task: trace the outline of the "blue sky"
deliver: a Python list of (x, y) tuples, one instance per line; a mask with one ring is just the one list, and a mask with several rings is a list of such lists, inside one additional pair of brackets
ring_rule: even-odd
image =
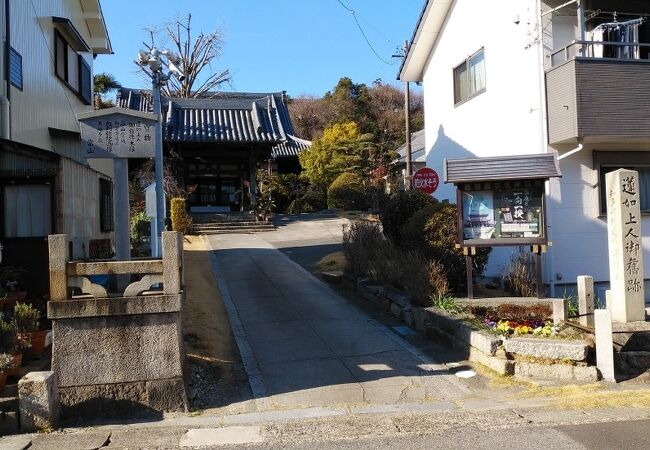
[(349, 76), (354, 82), (369, 84), (379, 78), (388, 83), (395, 84), (400, 61), (390, 56), (411, 36), (425, 0), (340, 0), (348, 7), (356, 11), (360, 24), (376, 52), (392, 66), (384, 63), (374, 54), (356, 25), (352, 14), (336, 0), (118, 0), (103, 0), (102, 5), (115, 55), (100, 55), (95, 62), (95, 73), (106, 72), (113, 74), (123, 85), (131, 87), (148, 87), (146, 81), (137, 74), (133, 59), (143, 40), (148, 38), (144, 28), (169, 21), (179, 14), (192, 13), (195, 31), (210, 31), (218, 27), (225, 33), (225, 44), (222, 57), (213, 65), (215, 70), (230, 68), (232, 76), (232, 86), (224, 86), (223, 90), (265, 92), (286, 90), (293, 97), (305, 94), (320, 96), (335, 86), (340, 77)]

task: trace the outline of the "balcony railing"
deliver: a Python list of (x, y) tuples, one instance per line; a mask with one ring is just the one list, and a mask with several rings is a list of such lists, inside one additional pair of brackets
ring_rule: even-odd
[[(646, 43), (628, 43), (601, 41), (575, 41), (565, 47), (555, 51), (550, 56), (550, 61), (551, 69), (569, 61), (579, 58), (589, 58), (613, 60), (633, 60), (650, 62), (650, 59), (639, 59), (632, 56), (643, 48), (650, 48), (650, 44)], [(616, 56), (610, 57), (597, 56), (596, 51), (598, 46), (609, 46), (614, 47)]]

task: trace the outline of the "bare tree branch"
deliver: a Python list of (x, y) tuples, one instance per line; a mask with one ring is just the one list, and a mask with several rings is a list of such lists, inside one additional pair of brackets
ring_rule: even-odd
[[(162, 30), (157, 27), (150, 27), (145, 30), (150, 36), (152, 45), (144, 44), (149, 51), (152, 47), (163, 48), (167, 43), (179, 57), (182, 63), (182, 68), (185, 73), (185, 79), (181, 82), (172, 76), (163, 90), (165, 95), (171, 97), (194, 98), (208, 95), (208, 93), (218, 91), (222, 83), (229, 83), (231, 78), (229, 69), (212, 72), (212, 62), (220, 57), (224, 43), (224, 36), (219, 28), (209, 33), (200, 32), (194, 37), (192, 33), (192, 15), (188, 14), (184, 17), (178, 17), (170, 23), (165, 24)], [(147, 68), (140, 67), (141, 72), (149, 73)]]

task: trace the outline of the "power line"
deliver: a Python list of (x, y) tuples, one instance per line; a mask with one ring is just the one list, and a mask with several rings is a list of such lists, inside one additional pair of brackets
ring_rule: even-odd
[(365, 41), (371, 50), (379, 60), (385, 64), (393, 66), (396, 62), (390, 62), (385, 59), (377, 52), (372, 44), (368, 38), (359, 21), (355, 10), (347, 5), (341, 0), (337, 0), (339, 4), (349, 12), (350, 12), (355, 22), (355, 23), (363, 37)]

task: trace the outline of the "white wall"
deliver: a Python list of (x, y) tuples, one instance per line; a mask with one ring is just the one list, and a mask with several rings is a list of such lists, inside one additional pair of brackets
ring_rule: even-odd
[[(539, 53), (537, 42), (541, 42), (541, 33), (536, 25), (535, 0), (457, 0), (453, 5), (442, 33), (426, 66), (423, 78), (427, 159), (427, 165), (443, 175), (443, 159), (539, 153), (543, 151), (543, 123)], [(482, 47), (485, 49), (486, 92), (458, 106), (454, 106), (453, 68)], [(486, 275), (499, 274), (514, 248), (494, 249)], [(453, 185), (441, 185), (433, 196), (455, 202), (455, 189)]]
[[(10, 32), (11, 46), (22, 55), (23, 67), (23, 91), (11, 86), (11, 126), (12, 140), (49, 150), (53, 150), (79, 160), (81, 153), (70, 148), (71, 144), (59, 139), (58, 143), (49, 136), (48, 127), (52, 127), (75, 132), (80, 132), (75, 114), (93, 110), (92, 105), (86, 105), (55, 75), (54, 62), (54, 30), (52, 22), (52, 15), (70, 19), (83, 38), (89, 42), (90, 36), (79, 1), (63, 0), (10, 0), (10, 14), (11, 28)], [(92, 53), (83, 55), (84, 60), (92, 67), (93, 63)]]

